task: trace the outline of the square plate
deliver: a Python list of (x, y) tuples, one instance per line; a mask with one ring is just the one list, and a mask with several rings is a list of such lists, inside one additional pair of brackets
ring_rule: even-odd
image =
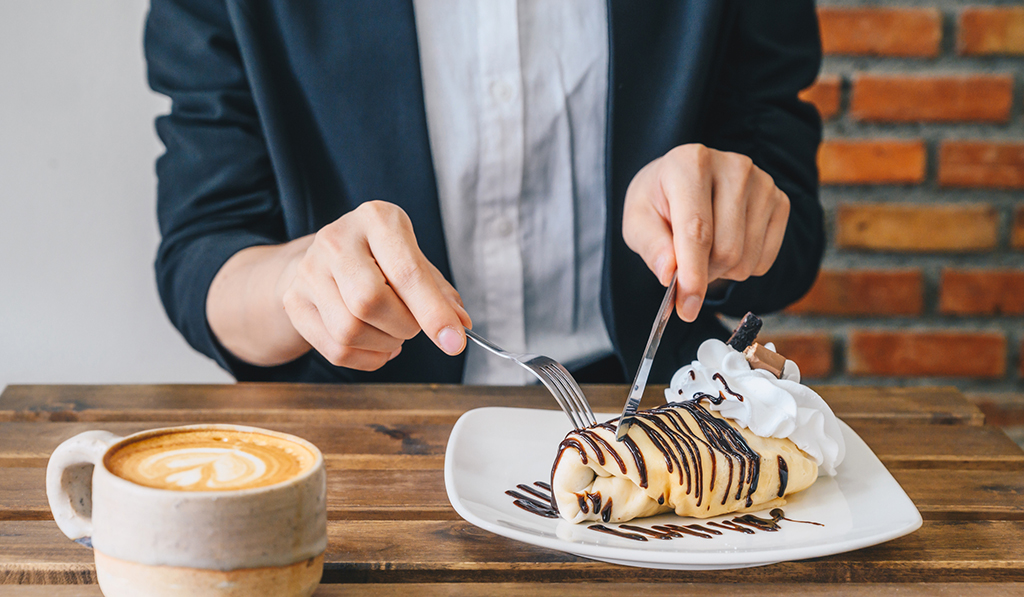
[[(695, 537), (640, 542), (608, 535), (561, 519), (549, 519), (521, 510), (505, 492), (518, 485), (550, 480), (550, 470), (560, 442), (571, 428), (563, 412), (534, 409), (491, 407), (468, 411), (458, 420), (450, 436), (445, 454), (445, 482), (450, 503), (466, 521), (496, 534), (530, 544), (598, 560), (639, 567), (694, 570), (740, 568), (829, 555), (874, 545), (911, 533), (922, 525), (922, 517), (910, 499), (866, 444), (841, 420), (847, 453), (835, 477), (821, 476), (811, 487), (788, 498), (784, 508), (786, 519), (817, 522), (824, 526), (782, 521), (780, 532), (726, 533), (711, 540)], [(735, 514), (700, 520), (668, 514), (629, 522), (649, 528), (655, 524), (691, 524), (732, 519)], [(597, 415), (599, 421), (609, 420), (617, 415)], [(753, 514), (767, 517), (767, 512)]]

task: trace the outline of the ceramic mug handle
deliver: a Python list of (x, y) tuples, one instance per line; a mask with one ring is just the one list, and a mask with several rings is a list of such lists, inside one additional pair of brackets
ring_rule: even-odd
[(92, 473), (110, 446), (123, 438), (106, 431), (87, 431), (68, 439), (57, 447), (49, 459), (46, 475), (46, 491), (50, 507), (60, 531), (73, 540), (90, 548), (93, 533), (92, 520)]

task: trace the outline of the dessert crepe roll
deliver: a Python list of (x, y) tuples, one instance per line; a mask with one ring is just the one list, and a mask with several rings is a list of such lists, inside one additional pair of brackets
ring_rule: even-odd
[(558, 512), (566, 520), (576, 523), (587, 521), (618, 522), (670, 512), (683, 516), (706, 518), (728, 513), (762, 510), (785, 503), (784, 497), (809, 487), (818, 475), (818, 463), (788, 439), (759, 436), (704, 408), (698, 399), (639, 412), (624, 442), (616, 442), (614, 421), (570, 433), (562, 442), (552, 470), (552, 495)]

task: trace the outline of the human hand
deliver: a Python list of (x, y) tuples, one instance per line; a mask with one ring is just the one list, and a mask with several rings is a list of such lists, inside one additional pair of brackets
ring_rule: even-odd
[(466, 341), (463, 328), (473, 325), (457, 292), (420, 251), (409, 218), (399, 206), (381, 201), (365, 203), (317, 232), (304, 253), (297, 254), (292, 267), (285, 268), (280, 284), (283, 288), (282, 303), (293, 328), (315, 349), (334, 365), (363, 370), (376, 370), (398, 355), (404, 342), (423, 330), (440, 349), (451, 355), (461, 353)]
[(663, 285), (669, 284), (673, 271), (678, 270), (676, 309), (683, 321), (693, 322), (700, 311), (709, 283), (718, 280), (742, 281), (751, 276), (764, 275), (775, 261), (782, 243), (788, 220), (790, 200), (775, 184), (771, 176), (753, 164), (750, 158), (739, 154), (711, 149), (699, 144), (678, 146), (639, 171), (627, 189), (623, 218), (623, 233), (626, 244), (641, 256)]

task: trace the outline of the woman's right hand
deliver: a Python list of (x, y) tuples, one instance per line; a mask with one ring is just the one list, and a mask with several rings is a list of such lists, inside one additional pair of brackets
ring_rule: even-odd
[[(473, 325), (457, 292), (420, 251), (408, 215), (397, 205), (377, 200), (362, 205), (312, 235), (275, 247), (254, 247), (241, 251), (227, 262), (212, 284), (207, 309), (211, 326), (221, 343), (241, 359), (262, 366), (284, 363), (300, 356), (312, 347), (334, 365), (361, 370), (376, 370), (399, 354), (403, 342), (424, 331), (441, 350), (452, 356), (464, 350), (466, 340), (463, 328)], [(278, 273), (272, 287), (263, 286), (274, 298), (279, 314), (260, 313), (267, 307), (247, 293), (255, 288), (257, 297), (268, 273)], [(239, 300), (232, 309), (231, 298)]]
[(382, 201), (367, 202), (317, 232), (312, 243), (296, 265), (282, 297), (284, 308), (293, 326), (307, 342), (333, 364), (359, 370), (376, 370), (400, 352), (403, 342), (423, 331), (447, 354), (454, 355), (462, 352), (466, 341), (463, 327), (472, 325), (458, 293), (420, 251), (408, 216), (399, 206)]

